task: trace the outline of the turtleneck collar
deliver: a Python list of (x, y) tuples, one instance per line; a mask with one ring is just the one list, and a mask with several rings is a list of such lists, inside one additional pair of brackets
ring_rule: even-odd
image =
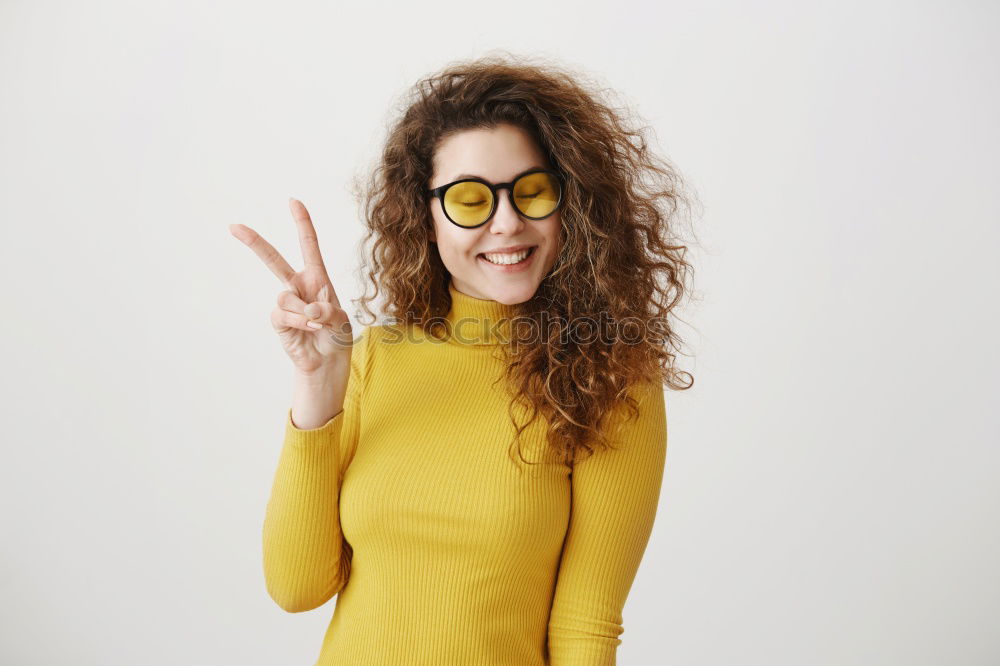
[(504, 304), (496, 301), (476, 298), (459, 291), (455, 287), (453, 281), (449, 280), (448, 289), (451, 299), (451, 307), (446, 316), (450, 333), (450, 341), (465, 346), (481, 346), (501, 344), (509, 340), (510, 321), (515, 315), (516, 306)]

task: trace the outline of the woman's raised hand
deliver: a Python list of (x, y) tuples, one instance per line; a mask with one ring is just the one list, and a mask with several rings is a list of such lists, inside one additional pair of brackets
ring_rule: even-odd
[(303, 376), (328, 370), (334, 362), (349, 361), (353, 342), (353, 334), (347, 313), (342, 308), (327, 273), (319, 247), (316, 232), (308, 212), (303, 204), (295, 199), (289, 199), (290, 209), (296, 224), (305, 266), (302, 271), (296, 272), (274, 247), (252, 229), (242, 224), (233, 224), (228, 227), (232, 235), (249, 247), (282, 282), (287, 289), (278, 294), (276, 307), (271, 311), (271, 322), (286, 352)]

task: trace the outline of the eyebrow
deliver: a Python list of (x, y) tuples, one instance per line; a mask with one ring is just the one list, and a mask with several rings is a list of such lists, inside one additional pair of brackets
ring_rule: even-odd
[[(456, 180), (460, 180), (466, 178), (481, 178), (484, 180), (489, 180), (475, 174), (463, 173), (465, 174), (460, 174), (448, 182), (453, 182)], [(545, 167), (539, 166), (531, 166), (521, 171), (513, 177), (514, 179), (523, 174), (529, 171), (532, 171), (538, 169), (545, 169)]]

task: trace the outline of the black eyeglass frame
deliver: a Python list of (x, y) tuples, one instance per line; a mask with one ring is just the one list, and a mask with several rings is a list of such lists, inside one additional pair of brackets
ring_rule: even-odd
[[(508, 198), (512, 206), (520, 216), (534, 221), (546, 219), (560, 210), (563, 199), (565, 183), (565, 179), (560, 172), (550, 169), (531, 169), (518, 175), (510, 182), (493, 184), (484, 179), (476, 177), (463, 178), (429, 190), (431, 198), (435, 197), (439, 199), (443, 213), (450, 222), (463, 229), (473, 229), (481, 227), (490, 221), (496, 212), (499, 200), (498, 190), (506, 188)], [(450, 187), (465, 182), (478, 182), (489, 188), (492, 194), (492, 207), (490, 212), (483, 222), (473, 226), (468, 226), (457, 223), (448, 215), (444, 202), (445, 194)], [(555, 177), (559, 183), (559, 199), (551, 212), (541, 217), (532, 217), (524, 214), (515, 202), (513, 192), (515, 183), (522, 178), (537, 173), (546, 173)]]

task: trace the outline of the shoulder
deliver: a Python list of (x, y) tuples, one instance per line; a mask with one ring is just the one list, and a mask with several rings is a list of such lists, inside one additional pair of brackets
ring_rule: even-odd
[(607, 437), (601, 446), (573, 463), (574, 483), (604, 488), (602, 492), (629, 494), (635, 492), (658, 491), (665, 467), (667, 440), (665, 397), (662, 384), (657, 382), (639, 382), (629, 387), (627, 392), (630, 402), (618, 402), (609, 413), (603, 432)]
[(384, 355), (389, 351), (388, 347), (401, 344), (407, 338), (398, 326), (382, 324), (365, 325), (354, 339), (352, 351), (352, 364), (357, 372), (361, 377), (366, 378)]
[[(398, 362), (402, 358), (409, 358), (409, 354), (415, 346), (423, 347), (431, 341), (428, 335), (420, 326), (412, 324), (386, 323), (365, 326), (355, 342), (356, 347), (365, 347), (364, 355), (372, 362), (376, 359), (393, 357), (392, 363)], [(441, 341), (434, 341), (439, 345)]]
[(664, 386), (659, 380), (637, 382), (628, 388), (626, 401), (617, 403), (608, 415), (605, 431), (614, 449), (633, 447), (656, 451), (666, 448), (667, 424)]
[(365, 358), (378, 357), (385, 347), (404, 342), (407, 337), (405, 331), (397, 325), (383, 324), (372, 324), (364, 327), (361, 332), (355, 339), (355, 350), (361, 350)]
[(370, 358), (369, 347), (372, 336), (372, 326), (366, 326), (354, 337), (352, 345), (350, 361), (352, 380), (360, 380), (362, 384), (366, 383), (369, 374), (370, 364)]
[(664, 387), (660, 380), (646, 380), (637, 382), (628, 388), (626, 401), (617, 404), (609, 420), (615, 427), (623, 427), (628, 423), (636, 421), (651, 425), (658, 424), (665, 421), (665, 413), (666, 409)]

